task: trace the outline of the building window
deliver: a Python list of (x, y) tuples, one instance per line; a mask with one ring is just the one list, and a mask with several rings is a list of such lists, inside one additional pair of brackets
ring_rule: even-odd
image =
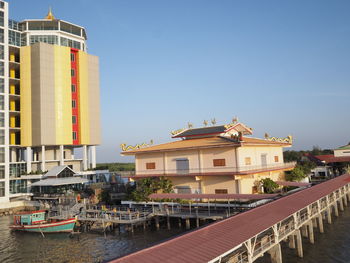
[(189, 172), (189, 161), (186, 157), (186, 159), (177, 159), (176, 162), (176, 169), (178, 174), (188, 174)]
[(1, 147), (3, 148), (0, 148), (0, 163), (4, 163), (5, 161), (5, 148)]
[(156, 167), (155, 162), (151, 162), (153, 163), (146, 163), (146, 169), (155, 169)]
[(76, 116), (72, 116), (72, 123), (75, 124), (76, 124)]
[(228, 194), (228, 190), (226, 189), (215, 189), (215, 194)]
[(75, 69), (71, 69), (71, 76), (74, 77), (75, 75)]
[(251, 165), (251, 157), (245, 157), (245, 165)]
[(76, 100), (72, 100), (72, 108), (75, 109), (76, 107)]
[(0, 45), (0, 59), (4, 59), (4, 46), (2, 45)]
[(213, 159), (213, 165), (214, 167), (219, 166), (226, 166), (225, 159)]
[(5, 122), (4, 117), (4, 113), (2, 112), (0, 112), (0, 127), (4, 127)]
[(5, 143), (5, 130), (1, 129), (0, 130), (0, 145), (4, 145)]
[(252, 189), (252, 194), (257, 194), (258, 192), (258, 187), (257, 186), (253, 186)]
[(71, 85), (71, 90), (72, 92), (76, 92), (76, 85), (74, 84)]
[(275, 162), (279, 162), (279, 156), (274, 156), (274, 160)]
[(0, 29), (0, 43), (4, 43), (4, 29)]
[[(62, 37), (60, 39), (62, 47), (63, 46), (65, 46), (77, 49), (81, 49), (81, 44), (80, 42), (69, 39)], [(61, 29), (62, 31), (62, 28)]]
[(0, 78), (0, 93), (4, 93), (4, 79), (2, 78)]
[(76, 61), (75, 60), (75, 54), (73, 53), (71, 53), (70, 56), (72, 62)]
[(0, 76), (4, 76), (4, 62), (0, 62)]
[(5, 100), (4, 102), (4, 96), (2, 95), (0, 95), (0, 110), (4, 110), (4, 104)]
[(0, 182), (0, 197), (6, 196), (5, 195), (5, 182)]
[[(32, 45), (39, 42), (51, 44), (55, 44), (58, 45), (58, 38), (57, 36), (49, 35), (31, 35), (29, 41), (30, 39), (30, 45)], [(25, 45), (26, 43), (24, 44), (24, 41), (20, 41), (22, 42), (22, 46)], [(22, 34), (22, 38), (23, 37), (26, 35)]]
[(4, 179), (5, 177), (5, 166), (1, 165), (3, 166), (0, 166), (0, 179)]
[(77, 140), (77, 134), (74, 130), (73, 135), (73, 140)]

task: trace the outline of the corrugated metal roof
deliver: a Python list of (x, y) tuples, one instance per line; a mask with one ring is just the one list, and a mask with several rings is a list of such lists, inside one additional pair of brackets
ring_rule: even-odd
[(265, 230), (294, 213), (350, 182), (350, 175), (344, 175), (325, 182), (271, 202), (251, 210), (221, 221), (214, 223), (202, 228), (174, 238), (167, 241), (112, 261), (114, 263), (137, 263), (141, 262), (146, 263), (156, 262), (175, 263), (182, 262), (187, 263), (198, 263), (207, 262), (219, 256), (259, 233)]
[(228, 199), (232, 200), (237, 199), (246, 199), (253, 200), (266, 199), (270, 199), (275, 197), (279, 195), (277, 194), (187, 194), (165, 193), (156, 193), (149, 195), (150, 200), (151, 199), (190, 199), (188, 200), (195, 199), (213, 199), (211, 200), (220, 199)]
[(88, 180), (83, 178), (77, 177), (67, 177), (63, 178), (52, 178), (41, 180), (30, 185), (33, 186), (56, 186), (63, 185), (76, 184), (80, 184), (87, 183), (88, 181)]
[(63, 171), (63, 170), (67, 168), (73, 172), (75, 175), (75, 172), (69, 167), (65, 165), (60, 165), (62, 166), (56, 166), (51, 169), (43, 176), (44, 178), (49, 177), (55, 177)]

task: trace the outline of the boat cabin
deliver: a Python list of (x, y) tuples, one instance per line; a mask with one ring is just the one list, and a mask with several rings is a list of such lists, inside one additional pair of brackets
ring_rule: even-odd
[(38, 211), (28, 212), (24, 212), (20, 214), (15, 215), (14, 218), (14, 225), (33, 225), (41, 223), (45, 221), (46, 215), (46, 211), (44, 210), (40, 210)]

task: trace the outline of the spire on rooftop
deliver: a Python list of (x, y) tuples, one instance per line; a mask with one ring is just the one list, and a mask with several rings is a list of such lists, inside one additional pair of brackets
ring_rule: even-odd
[(51, 6), (50, 8), (49, 6), (49, 11), (45, 18), (45, 19), (54, 20), (55, 18), (52, 12)]

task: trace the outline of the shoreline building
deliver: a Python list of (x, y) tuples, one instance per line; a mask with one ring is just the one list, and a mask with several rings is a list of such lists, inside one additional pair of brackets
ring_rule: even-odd
[(294, 168), (295, 163), (284, 163), (283, 156), (283, 148), (292, 146), (292, 136), (283, 139), (268, 136), (264, 139), (249, 137), (252, 133), (252, 129), (234, 120), (231, 124), (208, 127), (183, 129), (173, 132), (173, 137), (182, 139), (168, 143), (145, 147), (124, 147), (123, 155), (135, 155), (136, 172), (134, 176), (130, 176), (130, 180), (136, 180), (142, 178), (163, 176), (171, 180), (175, 193), (229, 194), (245, 194), (258, 193), (260, 189), (260, 179), (269, 178), (275, 181), (284, 181), (284, 172)]
[[(25, 196), (30, 183), (39, 180), (45, 172), (57, 166), (66, 165), (77, 172), (96, 167), (96, 145), (100, 144), (99, 65), (98, 57), (88, 54), (86, 45), (87, 37), (85, 29), (80, 26), (55, 18), (50, 10), (44, 19), (27, 19), (19, 22), (9, 19), (9, 6), (7, 2), (0, 0), (0, 205), (15, 199), (16, 197)], [(74, 153), (77, 148), (82, 148), (83, 159), (76, 159)]]

